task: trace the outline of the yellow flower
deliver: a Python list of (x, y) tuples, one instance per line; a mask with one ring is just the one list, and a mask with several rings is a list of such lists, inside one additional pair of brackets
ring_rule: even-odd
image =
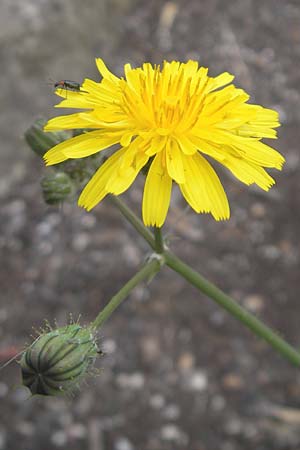
[(275, 128), (279, 126), (277, 111), (246, 103), (250, 97), (242, 89), (238, 89), (231, 83), (234, 77), (226, 72), (216, 77), (209, 77), (207, 68), (199, 67), (197, 61), (179, 62), (164, 62), (162, 67), (146, 63), (141, 67), (134, 69), (127, 63), (124, 68), (125, 78), (119, 78), (110, 72), (101, 59), (95, 59), (102, 78), (101, 83), (86, 79), (79, 91), (57, 90), (58, 95), (65, 98), (57, 107), (85, 109), (86, 111), (51, 119), (45, 127), (45, 131), (82, 128), (94, 130), (72, 138), (55, 146), (44, 155), (47, 165), (56, 164), (71, 158), (83, 158), (104, 150), (117, 143), (121, 147), (99, 168), (85, 187), (79, 198), (79, 205), (91, 211), (108, 193), (118, 195), (127, 190), (143, 167), (150, 161), (150, 166), (145, 183), (142, 212), (145, 225), (161, 227), (165, 220), (170, 202), (172, 182), (176, 182), (189, 205), (198, 213), (211, 213), (216, 220), (229, 219), (230, 212), (227, 198), (217, 174), (203, 155), (213, 158), (231, 171), (240, 180), (247, 185), (254, 184), (267, 191), (275, 182), (264, 168), (281, 169), (285, 159), (275, 150), (261, 142), (262, 138), (276, 138)]

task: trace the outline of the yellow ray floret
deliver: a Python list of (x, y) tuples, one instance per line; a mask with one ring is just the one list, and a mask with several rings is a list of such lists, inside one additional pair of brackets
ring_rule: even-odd
[(247, 185), (254, 184), (267, 191), (275, 182), (265, 169), (270, 168), (281, 170), (284, 160), (283, 156), (260, 139), (265, 138), (275, 139), (279, 121), (277, 112), (248, 102), (249, 94), (231, 84), (234, 76), (226, 72), (216, 77), (209, 77), (207, 68), (200, 67), (196, 61), (180, 62), (164, 62), (162, 66), (146, 63), (134, 70), (129, 63), (124, 66), (124, 77), (119, 78), (110, 71), (101, 59), (97, 57), (96, 64), (102, 77), (101, 81), (85, 80), (80, 90), (71, 92), (60, 88), (56, 93), (64, 99), (58, 106), (79, 109), (84, 111), (51, 119), (45, 127), (45, 131), (84, 128), (90, 131), (59, 144), (47, 152), (44, 157), (47, 165), (56, 164), (71, 158), (83, 158), (104, 150), (117, 143), (120, 147), (96, 172), (84, 189), (79, 199), (79, 205), (91, 211), (107, 194), (119, 195), (127, 190), (143, 167), (148, 164), (149, 168), (144, 187), (142, 214), (145, 225), (161, 227), (165, 221), (170, 203), (172, 184), (176, 183), (188, 204), (198, 213), (210, 213), (217, 220), (229, 219), (230, 213), (228, 201), (219, 177), (204, 156), (210, 156), (229, 170), (234, 176)]

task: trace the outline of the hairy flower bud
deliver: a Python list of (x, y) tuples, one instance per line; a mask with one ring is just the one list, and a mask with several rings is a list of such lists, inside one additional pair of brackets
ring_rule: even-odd
[(75, 390), (83, 379), (90, 373), (97, 356), (102, 353), (98, 348), (94, 331), (88, 327), (83, 327), (78, 324), (70, 324), (70, 325), (42, 334), (35, 340), (23, 354), (20, 363), (22, 372), (23, 384), (29, 388), (32, 394), (49, 395), (53, 396), (66, 394)]
[(37, 119), (31, 127), (25, 132), (24, 136), (27, 143), (32, 150), (39, 156), (43, 156), (49, 149), (72, 136), (72, 132), (67, 131), (45, 132), (44, 127), (47, 121), (43, 119)]
[(55, 172), (45, 176), (41, 181), (41, 185), (44, 199), (47, 204), (54, 205), (58, 204), (65, 200), (72, 197), (76, 191), (75, 186), (69, 175), (64, 172)]

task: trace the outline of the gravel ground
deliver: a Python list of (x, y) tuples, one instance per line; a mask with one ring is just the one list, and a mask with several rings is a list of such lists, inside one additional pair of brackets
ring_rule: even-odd
[[(268, 194), (242, 185), (220, 170), (232, 207), (232, 219), (225, 223), (216, 223), (210, 217), (198, 216), (187, 210), (176, 191), (166, 227), (173, 250), (246, 307), (274, 327), (296, 347), (300, 347), (299, 317), (300, 313), (299, 290), (300, 162), (299, 155), (300, 1), (244, 0), (195, 0), (172, 2), (136, 0), (64, 0), (0, 0), (1, 118), (0, 212), (1, 292), (0, 315), (0, 357), (3, 361), (30, 340), (31, 328), (41, 326), (44, 319), (64, 325), (71, 311), (75, 318), (81, 312), (83, 322), (88, 322), (135, 271), (149, 250), (109, 203), (105, 202), (90, 215), (67, 203), (60, 209), (46, 206), (41, 199), (39, 182), (45, 170), (40, 162), (28, 149), (22, 139), (23, 132), (37, 116), (52, 117), (55, 99), (47, 80), (74, 79), (97, 76), (93, 58), (101, 55), (118, 74), (126, 61), (136, 65), (144, 61), (159, 62), (164, 59), (199, 59), (215, 75), (226, 69), (236, 75), (236, 84), (246, 89), (254, 101), (279, 110), (283, 124), (276, 147), (288, 158), (284, 171), (276, 175), (277, 184)], [(300, 450), (300, 382), (298, 371), (224, 312), (166, 268), (152, 284), (139, 286), (101, 331), (102, 346), (107, 355), (99, 362), (100, 373), (70, 399), (30, 398), (27, 391), (20, 386), (20, 370), (14, 363), (0, 372), (1, 417), (0, 422), (0, 450), (210, 450)], [(123, 198), (140, 214), (141, 179)]]

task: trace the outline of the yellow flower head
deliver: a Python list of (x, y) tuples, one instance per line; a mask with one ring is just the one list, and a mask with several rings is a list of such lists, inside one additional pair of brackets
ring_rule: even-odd
[(93, 130), (58, 144), (45, 154), (46, 165), (56, 164), (71, 158), (83, 158), (104, 150), (117, 143), (121, 147), (97, 170), (80, 195), (78, 204), (90, 211), (109, 193), (118, 195), (127, 190), (143, 167), (150, 161), (150, 165), (145, 184), (143, 198), (143, 220), (146, 226), (163, 226), (169, 207), (173, 180), (177, 183), (185, 199), (197, 213), (211, 213), (216, 220), (227, 219), (230, 214), (227, 197), (215, 171), (203, 155), (207, 155), (225, 166), (239, 179), (247, 185), (254, 183), (266, 191), (274, 184), (274, 180), (263, 168), (281, 169), (284, 159), (276, 150), (261, 142), (261, 138), (276, 138), (275, 128), (279, 126), (277, 112), (260, 106), (246, 103), (250, 97), (244, 91), (230, 84), (234, 77), (226, 72), (216, 77), (209, 77), (207, 68), (199, 67), (197, 61), (179, 62), (164, 62), (162, 67), (146, 63), (141, 67), (134, 69), (127, 63), (124, 68), (125, 78), (118, 78), (109, 71), (101, 59), (96, 59), (96, 64), (103, 78), (100, 83), (86, 78), (80, 90), (72, 92), (60, 89), (56, 92), (65, 99), (57, 106), (82, 109), (87, 111), (51, 119), (45, 127), (46, 131), (67, 129), (86, 128)]

